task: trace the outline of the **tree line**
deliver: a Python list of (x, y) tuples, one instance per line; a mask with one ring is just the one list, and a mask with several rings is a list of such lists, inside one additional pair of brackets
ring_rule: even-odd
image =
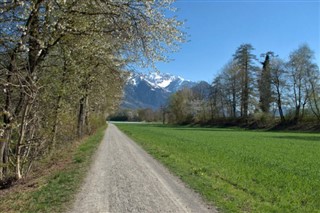
[(184, 41), (184, 35), (181, 31), (182, 23), (175, 18), (165, 15), (165, 11), (172, 10), (170, 0), (157, 1), (91, 0), (9, 0), (0, 2), (0, 88), (2, 92), (0, 102), (1, 114), (2, 118), (0, 122), (0, 181), (4, 181), (10, 178), (20, 179), (26, 176), (32, 167), (34, 161), (53, 152), (67, 143), (88, 134), (104, 123), (106, 117), (116, 109), (123, 95), (122, 89), (128, 74), (128, 70), (133, 63), (145, 66), (157, 60), (166, 61), (165, 52), (177, 50), (179, 42)]
[(247, 124), (255, 122), (263, 126), (277, 124), (296, 124), (303, 121), (320, 122), (320, 92), (319, 67), (315, 62), (314, 53), (308, 45), (304, 44), (299, 47), (290, 54), (287, 61), (279, 57), (274, 53), (270, 51), (262, 54), (260, 60), (253, 53), (254, 47), (250, 44), (243, 44), (237, 48), (231, 60), (223, 67), (221, 71), (214, 79), (210, 85), (203, 82), (195, 88), (190, 89), (186, 88), (172, 95), (168, 103), (169, 119), (170, 123), (221, 123), (232, 122), (235, 124)]

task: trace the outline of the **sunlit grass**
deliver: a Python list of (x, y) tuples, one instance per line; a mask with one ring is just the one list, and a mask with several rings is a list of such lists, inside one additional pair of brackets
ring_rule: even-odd
[(173, 172), (220, 209), (226, 212), (320, 212), (320, 134), (299, 133), (263, 132), (226, 129), (192, 128), (173, 128), (157, 125), (136, 125), (116, 124), (149, 152), (163, 163)]

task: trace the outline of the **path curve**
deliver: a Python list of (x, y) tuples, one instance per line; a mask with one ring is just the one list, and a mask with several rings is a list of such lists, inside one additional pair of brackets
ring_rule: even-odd
[(177, 178), (169, 173), (168, 170), (161, 165), (112, 124), (109, 124), (102, 142), (97, 152), (93, 163), (86, 178), (83, 186), (77, 196), (74, 204), (72, 208), (69, 212), (75, 213), (104, 212), (120, 213), (125, 212), (150, 212), (154, 213), (159, 212), (217, 212), (215, 209), (205, 204), (198, 195), (191, 190), (185, 187), (183, 183)]

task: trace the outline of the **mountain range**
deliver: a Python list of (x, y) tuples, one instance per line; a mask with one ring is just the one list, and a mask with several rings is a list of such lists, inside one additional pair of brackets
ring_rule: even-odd
[(185, 87), (190, 88), (198, 84), (197, 83), (185, 79), (179, 76), (175, 76), (167, 73), (153, 72), (147, 74), (143, 73), (136, 72), (132, 72), (128, 78), (124, 90), (124, 98), (120, 108), (131, 109), (148, 108), (155, 109), (159, 109), (163, 105), (167, 103), (168, 99), (172, 94)]

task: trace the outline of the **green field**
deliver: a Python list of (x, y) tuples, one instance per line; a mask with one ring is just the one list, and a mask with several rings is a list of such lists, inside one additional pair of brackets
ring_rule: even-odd
[(196, 191), (224, 212), (320, 212), (320, 134), (312, 133), (295, 133), (250, 131), (229, 129), (207, 128), (168, 127), (159, 125), (125, 124), (116, 124), (119, 128), (125, 132), (151, 154), (165, 165)]

